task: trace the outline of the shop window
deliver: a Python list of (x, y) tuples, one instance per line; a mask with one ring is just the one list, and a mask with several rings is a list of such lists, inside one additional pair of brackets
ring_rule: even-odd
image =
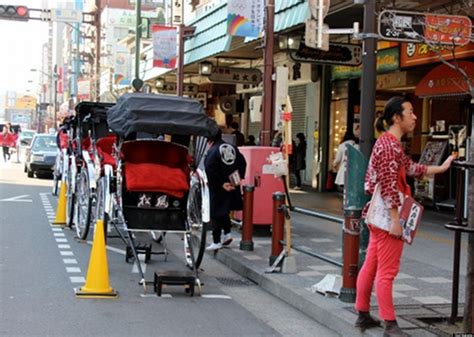
[(337, 152), (338, 147), (347, 129), (348, 93), (348, 81), (339, 81), (333, 83), (332, 90), (332, 95), (329, 131), (329, 154), (328, 152), (329, 167), (331, 167)]

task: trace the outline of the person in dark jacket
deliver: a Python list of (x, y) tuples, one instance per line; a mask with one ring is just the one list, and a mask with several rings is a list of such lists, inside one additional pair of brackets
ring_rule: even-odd
[(306, 154), (306, 148), (307, 146), (305, 137), (303, 133), (298, 133), (296, 136), (297, 140), (296, 141), (293, 153), (293, 170), (296, 177), (297, 183), (295, 189), (301, 189), (301, 171), (306, 169), (306, 162), (305, 158)]
[(236, 122), (232, 122), (231, 125), (232, 130), (232, 134), (235, 135), (236, 139), (236, 146), (243, 146), (245, 143), (245, 138), (243, 134), (239, 131), (239, 124)]
[[(231, 225), (229, 213), (233, 210), (242, 210), (243, 204), (240, 186), (240, 180), (244, 178), (247, 165), (245, 159), (236, 146), (223, 141), (220, 129), (218, 134), (208, 140), (210, 147), (205, 159), (205, 170), (208, 178), (210, 197), (210, 208), (211, 220), (213, 227), (213, 243), (205, 249), (210, 250), (216, 250), (222, 248), (223, 245), (229, 245), (233, 239), (231, 235)], [(221, 235), (223, 230), (224, 234), (221, 242)]]

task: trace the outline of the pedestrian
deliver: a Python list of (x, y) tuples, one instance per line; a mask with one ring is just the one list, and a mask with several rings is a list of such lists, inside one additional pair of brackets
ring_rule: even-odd
[[(217, 134), (209, 139), (208, 143), (210, 147), (205, 159), (205, 169), (209, 184), (211, 221), (213, 228), (212, 233), (213, 239), (213, 243), (206, 248), (206, 250), (217, 250), (230, 244), (233, 239), (231, 235), (231, 223), (229, 213), (234, 210), (242, 210), (243, 204), (240, 186), (240, 181), (245, 177), (246, 163), (245, 159), (236, 146), (222, 141), (222, 133), (220, 130)], [(221, 241), (222, 230), (224, 234)]]
[(353, 133), (349, 130), (347, 130), (344, 135), (338, 147), (335, 158), (333, 162), (333, 167), (337, 174), (335, 180), (335, 184), (338, 186), (339, 190), (342, 190), (344, 183), (344, 179), (346, 168), (346, 163), (347, 159), (345, 154), (347, 145), (352, 145), (358, 149), (359, 147), (357, 143), (357, 139)]
[[(370, 235), (366, 258), (357, 278), (356, 299), (355, 307), (358, 312), (358, 316), (355, 326), (363, 330), (373, 327), (380, 326), (380, 322), (370, 315), (370, 299), (373, 286), (375, 281), (376, 298), (379, 306), (379, 316), (385, 323), (384, 337), (397, 336), (397, 337), (410, 336), (399, 328), (394, 310), (392, 289), (394, 280), (398, 273), (404, 242), (401, 238), (402, 232), (398, 210), (401, 205), (400, 194), (411, 195), (410, 187), (406, 182), (406, 175), (412, 176), (419, 179), (423, 177), (445, 172), (450, 166), (455, 156), (449, 156), (441, 166), (428, 166), (416, 163), (406, 156), (402, 149), (401, 140), (402, 136), (414, 131), (417, 117), (414, 113), (412, 104), (405, 98), (397, 96), (388, 100), (382, 114), (376, 121), (376, 127), (379, 132), (383, 132), (374, 145), (365, 178), (365, 193), (373, 194), (378, 183), (390, 218), (387, 222), (390, 226), (382, 228), (376, 223), (368, 224)], [(361, 214), (365, 218), (368, 207), (368, 203)]]
[(245, 138), (243, 134), (239, 131), (239, 124), (236, 122), (232, 122), (231, 125), (232, 130), (232, 134), (235, 135), (236, 139), (236, 145), (237, 147), (242, 146), (245, 144)]
[(255, 139), (256, 138), (252, 135), (249, 135), (248, 138), (247, 142), (244, 144), (247, 146), (256, 146)]
[(3, 157), (5, 162), (6, 162), (11, 159), (10, 158), (10, 152), (9, 148), (10, 144), (9, 144), (11, 136), (11, 125), (8, 121), (3, 127), (2, 134), (2, 141)]
[(305, 161), (307, 144), (304, 133), (297, 133), (296, 137), (295, 146), (292, 155), (293, 157), (291, 161), (293, 162), (293, 172), (296, 178), (296, 186), (293, 188), (296, 190), (300, 190), (302, 185), (301, 176), (301, 171), (305, 170), (306, 166), (306, 159)]

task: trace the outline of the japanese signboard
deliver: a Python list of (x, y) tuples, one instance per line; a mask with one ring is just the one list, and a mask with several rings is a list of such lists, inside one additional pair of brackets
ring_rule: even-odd
[(262, 80), (262, 74), (260, 70), (256, 69), (240, 68), (218, 67), (213, 67), (212, 73), (209, 77), (210, 82), (225, 83), (234, 83), (251, 84), (258, 85)]
[(290, 58), (296, 62), (326, 64), (335, 64), (355, 66), (360, 65), (362, 60), (361, 47), (360, 45), (346, 44), (330, 44), (328, 51), (310, 48), (304, 44), (300, 44), (300, 48), (297, 50), (291, 51)]
[(458, 45), (465, 45), (470, 42), (472, 25), (469, 17), (449, 15), (442, 15), (430, 13), (421, 13), (391, 10), (383, 10), (379, 16), (379, 34), (383, 39), (396, 41), (415, 42), (426, 42), (439, 44)]
[[(157, 88), (159, 92), (165, 94), (176, 94), (177, 90), (177, 84), (175, 83), (165, 82), (161, 88)], [(183, 86), (183, 94), (188, 96), (192, 96), (197, 95), (198, 91), (198, 85), (193, 83), (185, 83)]]
[[(379, 74), (388, 72), (393, 71), (399, 69), (399, 51), (398, 46), (394, 48), (382, 49), (377, 52), (377, 73)], [(338, 65), (334, 65), (332, 73), (332, 79), (336, 80), (352, 78), (357, 78), (361, 76), (362, 72), (362, 65), (356, 66)]]
[(172, 5), (173, 3), (172, 10), (172, 24), (175, 25), (179, 25), (183, 23), (183, 15), (184, 11), (183, 2), (182, 0), (172, 0)]
[(163, 26), (159, 25), (152, 25), (153, 39), (153, 67), (171, 68), (175, 68), (177, 59), (177, 31), (176, 27)]
[(263, 29), (264, 7), (264, 0), (229, 0), (227, 6), (228, 11), (227, 22), (227, 34), (232, 36), (255, 37), (259, 37)]
[[(446, 60), (449, 60), (453, 58), (453, 52), (452, 47), (444, 46), (436, 46), (435, 50), (426, 44), (402, 43), (400, 46), (400, 67), (407, 67), (425, 64), (430, 64), (434, 62), (440, 62), (440, 55)], [(454, 49), (454, 53), (457, 59), (462, 59), (474, 56), (474, 44), (470, 43), (465, 46), (459, 46)]]

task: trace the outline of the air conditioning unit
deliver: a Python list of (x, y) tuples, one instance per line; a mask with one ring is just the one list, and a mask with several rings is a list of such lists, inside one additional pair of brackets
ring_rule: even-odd
[(262, 118), (262, 111), (261, 113), (262, 105), (262, 96), (252, 96), (249, 100), (250, 121), (253, 123), (256, 122), (261, 122)]
[(234, 96), (223, 96), (219, 98), (219, 106), (221, 111), (225, 114), (236, 114), (236, 97)]

